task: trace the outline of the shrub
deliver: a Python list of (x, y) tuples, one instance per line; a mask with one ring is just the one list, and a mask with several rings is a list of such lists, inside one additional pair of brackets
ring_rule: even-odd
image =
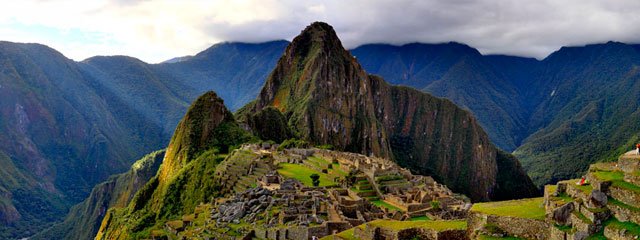
[(319, 178), (321, 177), (319, 175), (314, 173), (315, 174), (311, 174), (310, 177), (312, 180), (313, 187), (314, 186), (319, 186), (320, 182)]

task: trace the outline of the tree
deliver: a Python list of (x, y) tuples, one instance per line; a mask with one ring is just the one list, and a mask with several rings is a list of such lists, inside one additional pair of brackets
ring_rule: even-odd
[(320, 176), (319, 175), (314, 173), (315, 174), (311, 174), (310, 177), (312, 180), (312, 182), (313, 186), (319, 186), (320, 180), (319, 181)]

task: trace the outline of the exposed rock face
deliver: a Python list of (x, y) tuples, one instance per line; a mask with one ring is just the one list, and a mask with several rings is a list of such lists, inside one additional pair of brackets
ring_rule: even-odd
[(600, 208), (605, 207), (607, 206), (608, 198), (606, 194), (599, 190), (593, 190), (589, 196), (588, 207), (593, 208)]
[(554, 210), (553, 209), (552, 218), (556, 224), (563, 225), (569, 225), (570, 223), (570, 219), (571, 213), (575, 210), (575, 206), (573, 202), (570, 202)]
[(245, 116), (247, 117), (246, 121), (250, 129), (255, 129), (254, 134), (260, 138), (264, 140), (272, 140), (279, 143), (283, 141), (292, 137), (292, 134), (287, 124), (287, 120), (286, 119), (279, 110), (273, 107), (266, 107), (259, 111), (255, 114), (250, 114), (250, 116)]
[[(342, 150), (389, 158), (419, 174), (432, 175), (456, 191), (465, 193), (475, 200), (489, 200), (492, 196), (516, 191), (513, 185), (505, 184), (496, 189), (498, 171), (507, 171), (515, 173), (510, 181), (523, 182), (516, 187), (524, 189), (509, 197), (526, 197), (535, 194), (535, 188), (517, 163), (503, 165), (511, 168), (498, 170), (497, 151), (473, 116), (447, 100), (437, 98), (410, 88), (390, 86), (379, 77), (368, 75), (350, 53), (344, 49), (333, 28), (325, 23), (312, 23), (290, 44), (267, 80), (257, 100), (241, 110), (240, 115), (258, 112), (266, 107), (273, 106), (282, 112), (296, 136), (317, 144), (330, 144)], [(518, 161), (513, 158), (508, 158), (504, 161)]]

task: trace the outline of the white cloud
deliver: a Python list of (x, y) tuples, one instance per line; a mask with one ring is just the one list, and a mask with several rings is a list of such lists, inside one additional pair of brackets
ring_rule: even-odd
[(466, 43), (485, 53), (498, 53), (542, 57), (564, 45), (577, 45), (613, 40), (627, 42), (640, 42), (640, 2), (633, 0), (610, 1), (602, 0), (550, 0), (528, 1), (497, 0), (387, 1), (300, 0), (182, 1), (49, 1), (25, 0), (5, 4), (0, 10), (0, 40), (43, 43), (55, 48), (73, 59), (80, 60), (95, 55), (130, 55), (151, 62), (157, 62), (173, 57), (194, 54), (219, 41), (243, 41), (256, 42), (279, 39), (290, 39), (311, 22), (318, 20), (332, 24), (347, 47), (376, 42), (399, 44), (411, 42), (439, 42), (456, 41)]

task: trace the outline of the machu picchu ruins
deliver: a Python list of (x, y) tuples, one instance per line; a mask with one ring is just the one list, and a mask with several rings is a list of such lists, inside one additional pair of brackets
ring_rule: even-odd
[[(453, 192), (429, 176), (415, 175), (385, 159), (315, 148), (278, 149), (277, 145), (263, 145), (249, 144), (229, 154), (242, 154), (244, 161), (220, 162), (227, 174), (219, 174), (225, 197), (199, 205), (194, 213), (166, 223), (165, 231), (178, 238), (241, 239), (471, 239), (555, 239), (559, 240), (578, 239), (637, 239), (640, 235), (640, 189), (639, 185), (640, 157), (631, 152), (621, 156), (618, 162), (593, 164), (583, 179), (566, 180), (545, 187), (543, 197), (495, 202), (472, 203), (464, 196)], [(320, 174), (320, 185), (314, 187), (309, 174)], [(298, 167), (295, 175), (290, 171), (293, 166)], [(159, 234), (159, 239), (168, 236)]]

